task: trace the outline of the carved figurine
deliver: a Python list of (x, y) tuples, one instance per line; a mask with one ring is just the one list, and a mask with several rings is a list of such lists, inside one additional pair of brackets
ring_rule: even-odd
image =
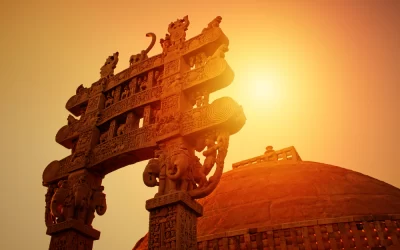
[(105, 132), (100, 135), (100, 140), (99, 138), (100, 143), (103, 143), (107, 141), (108, 137), (108, 131)]
[(195, 69), (195, 59), (196, 57), (195, 56), (191, 56), (189, 59), (189, 63), (190, 69)]
[(196, 55), (195, 65), (195, 68), (200, 68), (198, 67), (204, 66), (207, 61), (207, 57), (205, 53), (203, 52), (202, 52)]
[(136, 89), (137, 89), (137, 92), (140, 92), (141, 91), (141, 87), (143, 80), (143, 78), (142, 77), (138, 77)]
[(218, 146), (219, 145), (215, 144), (215, 140), (209, 136), (205, 138), (205, 145), (207, 146), (207, 150), (204, 151), (203, 154), (206, 158), (205, 158), (203, 166), (203, 173), (207, 176), (210, 172), (216, 161), (217, 152)]
[(170, 35), (169, 34), (165, 34), (165, 39), (162, 39), (161, 37), (160, 42), (163, 52), (162, 54), (165, 56), (167, 53), (169, 48), (172, 44), (170, 39)]
[(140, 85), (140, 87), (141, 91), (143, 91), (147, 89), (148, 87), (148, 79), (146, 75), (145, 77), (144, 75), (143, 80)]
[(130, 93), (129, 87), (127, 85), (126, 87), (125, 85), (124, 90), (121, 96), (121, 100), (125, 99), (125, 98), (129, 97)]
[(126, 124), (120, 124), (117, 130), (117, 136), (119, 136), (125, 133)]
[(181, 47), (186, 39), (186, 32), (190, 23), (187, 15), (182, 19), (177, 19), (177, 21), (169, 23), (168, 32), (170, 33), (170, 37), (171, 45), (174, 46), (179, 44)]
[(100, 70), (100, 74), (101, 78), (109, 78), (109, 77), (114, 75), (114, 69), (115, 69), (118, 62), (118, 60), (119, 52), (115, 52), (112, 56), (109, 56), (104, 64), (101, 68)]
[(50, 184), (45, 195), (45, 200), (46, 204), (45, 209), (45, 222), (46, 226), (49, 226), (56, 223), (55, 218), (51, 212), (50, 206), (52, 198), (56, 189), (54, 184), (51, 185)]
[(56, 222), (59, 223), (66, 220), (66, 219), (71, 218), (73, 217), (73, 213), (72, 194), (67, 180), (62, 180), (58, 182), (58, 187), (54, 193), (54, 194), (51, 200), (50, 207), (51, 214), (56, 218)]
[(113, 94), (114, 92), (110, 93), (108, 93), (106, 102), (105, 103), (105, 108), (106, 108), (112, 105), (114, 101)]
[(195, 100), (195, 104), (197, 108), (200, 108), (202, 106), (203, 102), (203, 97), (198, 91), (196, 94)]
[(146, 50), (142, 50), (141, 53), (135, 55), (131, 55), (129, 62), (131, 66), (135, 64), (145, 60), (148, 59), (148, 54), (149, 52), (153, 47), (156, 41), (156, 36), (155, 34), (150, 32), (146, 34), (146, 37), (152, 37), (152, 40), (150, 44)]
[(220, 16), (218, 16), (212, 20), (208, 25), (206, 29), (205, 27), (202, 31), (203, 34), (205, 32), (212, 29), (213, 28), (219, 28), (219, 24), (221, 23), (222, 19), (222, 17)]
[(266, 149), (265, 154), (264, 152), (265, 158), (268, 161), (276, 161), (278, 160), (278, 156), (275, 151), (272, 146), (267, 146)]

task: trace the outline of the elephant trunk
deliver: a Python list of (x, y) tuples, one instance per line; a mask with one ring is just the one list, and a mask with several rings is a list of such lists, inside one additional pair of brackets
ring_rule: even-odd
[[(173, 181), (176, 181), (182, 178), (183, 174), (186, 173), (187, 166), (186, 165), (186, 164), (181, 165), (177, 165), (172, 162), (168, 170), (170, 171), (166, 171), (167, 173), (166, 172), (167, 177)], [(175, 170), (176, 168), (176, 172)]]
[(97, 214), (101, 216), (102, 215), (104, 215), (107, 209), (107, 205), (104, 201), (104, 204), (101, 205), (96, 207), (96, 210)]

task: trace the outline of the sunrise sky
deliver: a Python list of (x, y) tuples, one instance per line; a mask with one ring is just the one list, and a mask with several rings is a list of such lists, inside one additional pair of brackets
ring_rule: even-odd
[[(189, 14), (190, 23), (187, 39), (197, 35), (217, 15), (223, 16), (221, 27), (230, 40), (229, 51), (225, 58), (236, 74), (232, 85), (211, 96), (211, 101), (222, 96), (230, 96), (243, 106), (247, 119), (246, 126), (237, 134), (232, 136), (225, 169), (230, 171), (232, 163), (262, 154), (268, 144), (277, 149), (294, 145), (302, 159), (336, 165), (363, 173), (400, 188), (399, 144), (400, 140), (400, 0), (337, 0), (225, 1), (209, 0), (189, 1), (122, 0), (106, 1), (53, 1), (1, 1), (0, 8), (1, 95), (0, 102), (2, 148), (1, 153), (1, 234), (0, 249), (47, 249), (51, 238), (45, 234), (44, 211), (46, 190), (41, 184), (43, 171), (49, 162), (66, 157), (71, 152), (54, 142), (58, 130), (67, 123), (68, 113), (64, 106), (80, 84), (88, 87), (99, 78), (99, 70), (108, 56), (119, 50), (120, 55), (116, 73), (127, 68), (130, 55), (138, 53), (148, 45), (150, 39), (144, 36), (148, 32), (154, 32), (160, 38), (164, 36), (170, 22)], [(129, 250), (148, 231), (148, 213), (145, 209), (145, 200), (152, 198), (156, 190), (147, 188), (141, 180), (145, 161), (117, 171), (107, 176), (103, 182), (109, 208), (104, 216), (95, 216), (94, 227), (101, 231), (101, 239), (94, 244), (94, 250)], [(161, 48), (158, 42), (149, 56), (160, 54)]]

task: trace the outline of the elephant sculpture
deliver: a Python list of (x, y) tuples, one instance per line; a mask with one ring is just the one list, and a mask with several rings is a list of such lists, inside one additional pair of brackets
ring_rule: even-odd
[[(158, 186), (158, 192), (155, 196), (163, 195), (165, 192), (165, 165), (163, 160), (163, 156), (158, 157), (160, 158), (156, 158), (150, 159), (143, 173), (143, 180), (146, 186), (151, 187)], [(158, 177), (159, 181), (157, 179)]]
[(166, 175), (170, 185), (170, 192), (173, 192), (179, 190), (183, 191), (187, 191), (193, 189), (194, 180), (193, 176), (193, 172), (191, 168), (189, 158), (189, 154), (188, 150), (184, 148), (181, 148), (171, 154), (167, 161), (166, 168)]
[(79, 177), (78, 182), (74, 184), (73, 188), (74, 198), (74, 206), (77, 216), (78, 220), (85, 221), (87, 214), (89, 206), (89, 201), (91, 194), (91, 188), (87, 180), (85, 175)]
[(74, 213), (74, 207), (72, 203), (72, 197), (71, 190), (69, 187), (68, 181), (66, 180), (62, 180), (58, 182), (58, 187), (54, 193), (53, 197), (51, 199), (50, 206), (50, 210), (52, 217), (56, 218), (56, 222), (58, 223), (64, 221), (69, 218), (72, 218)]
[(105, 194), (102, 192), (104, 188), (102, 185), (99, 190), (94, 190), (89, 206), (89, 212), (87, 220), (87, 225), (91, 225), (95, 216), (95, 212), (99, 215), (101, 216), (104, 215), (107, 209), (106, 198)]

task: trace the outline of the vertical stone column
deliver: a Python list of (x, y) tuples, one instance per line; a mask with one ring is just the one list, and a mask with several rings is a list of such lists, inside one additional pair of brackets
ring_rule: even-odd
[(149, 235), (149, 250), (164, 250), (168, 249), (177, 250), (193, 250), (197, 249), (197, 228), (197, 217), (202, 216), (203, 209), (201, 205), (190, 197), (186, 192), (177, 192), (160, 196), (146, 201), (146, 209), (150, 212)]
[(104, 188), (101, 184), (102, 180), (102, 176), (84, 169), (71, 173), (68, 177), (68, 179), (59, 181), (58, 189), (52, 193), (48, 193), (52, 196), (51, 202), (47, 200), (46, 204), (54, 217), (46, 220), (47, 229), (46, 234), (51, 235), (51, 240), (49, 250), (58, 250), (62, 249), (69, 250), (75, 250), (80, 249), (91, 250), (93, 245), (93, 240), (98, 240), (100, 236), (100, 232), (94, 229), (91, 225), (95, 215), (95, 212), (100, 215), (104, 214), (107, 208), (105, 194), (102, 192)]
[(151, 107), (152, 106), (148, 105), (144, 107), (143, 116), (143, 126), (147, 126), (150, 125), (151, 112), (152, 110), (151, 111)]

